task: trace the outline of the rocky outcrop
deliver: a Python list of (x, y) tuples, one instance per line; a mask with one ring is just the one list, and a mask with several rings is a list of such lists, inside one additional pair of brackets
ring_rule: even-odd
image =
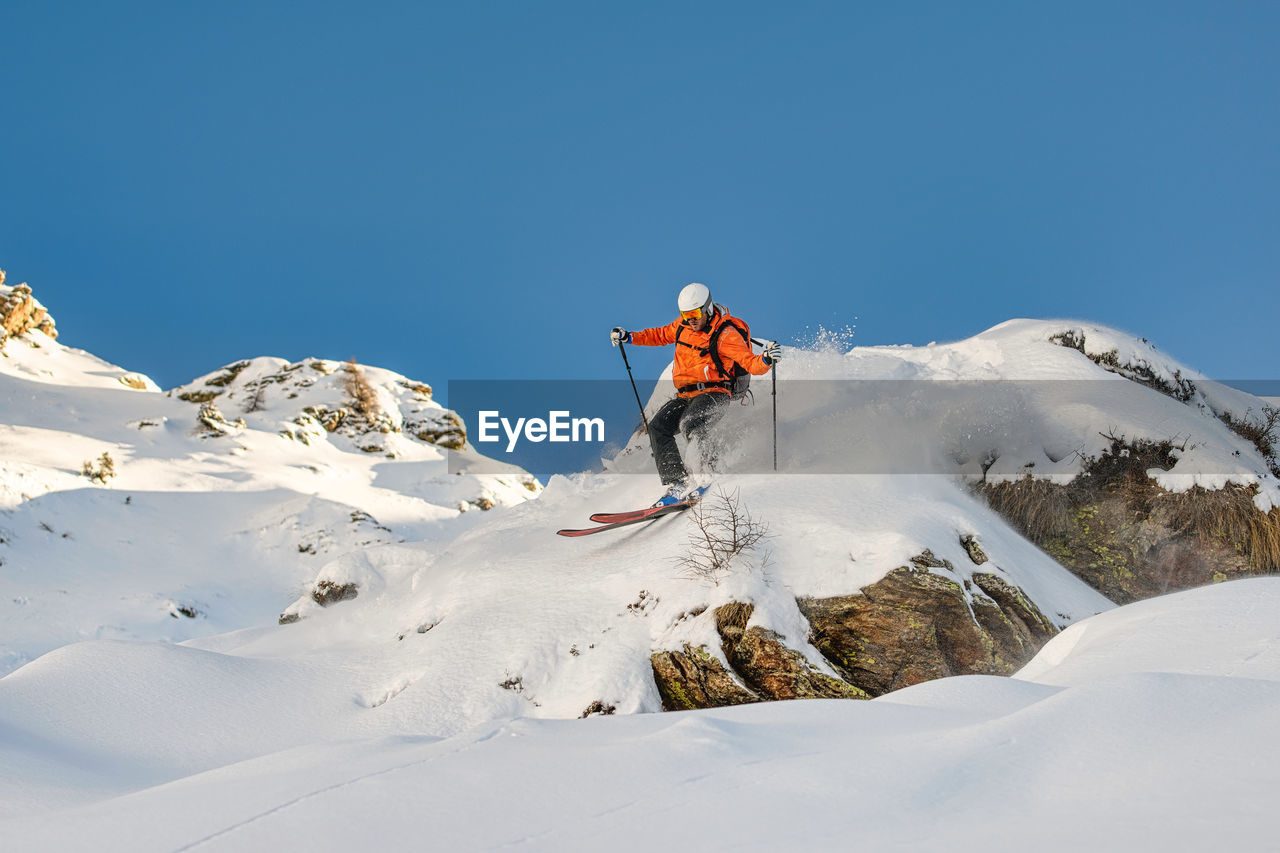
[(5, 277), (4, 271), (0, 269), (0, 346), (11, 337), (21, 336), (32, 330), (37, 330), (54, 339), (58, 338), (54, 322), (43, 305), (32, 296), (31, 288), (25, 283), (9, 288), (4, 285)]
[(917, 564), (896, 569), (855, 595), (799, 600), (800, 607), (812, 626), (811, 640), (846, 681), (874, 696), (931, 679), (964, 674), (1010, 674), (1027, 662), (1057, 630), (1021, 591), (993, 574), (975, 574), (969, 584)]
[(1019, 531), (1087, 583), (1120, 605), (1168, 592), (1240, 577), (1280, 571), (1280, 510), (1260, 511), (1253, 501), (1257, 488), (1230, 484), (1216, 491), (1196, 487), (1181, 493), (1167, 492), (1147, 475), (1150, 468), (1169, 470), (1176, 460), (1171, 442), (1123, 442), (1116, 438), (1107, 452), (1089, 464), (1084, 474), (1065, 485), (1032, 479), (980, 485), (981, 494)]
[(665, 710), (701, 708), (757, 701), (805, 698), (869, 698), (927, 680), (962, 674), (1011, 674), (1027, 662), (1058, 630), (1020, 589), (993, 572), (977, 573), (962, 581), (950, 563), (925, 552), (854, 595), (798, 600), (799, 608), (812, 626), (808, 641), (822, 654), (839, 678), (820, 671), (776, 633), (750, 622), (753, 605), (735, 602), (716, 609), (713, 615), (728, 668), (704, 647), (659, 652), (650, 656), (654, 675)]
[(465, 426), (460, 417), (450, 409), (437, 413), (424, 413), (416, 417), (405, 419), (405, 431), (423, 441), (448, 449), (460, 450), (466, 446), (467, 436)]
[(738, 602), (717, 608), (714, 615), (728, 669), (704, 647), (655, 653), (651, 658), (655, 679), (666, 710), (710, 707), (755, 701), (806, 698), (869, 698), (930, 679), (963, 674), (1010, 674), (1027, 662), (1057, 630), (1019, 589), (993, 573), (977, 573), (967, 585), (931, 570), (950, 566), (926, 552), (911, 566), (901, 567), (857, 594), (823, 599), (801, 599), (798, 605), (811, 624), (810, 640), (841, 677), (835, 678), (820, 671), (776, 633), (761, 626), (749, 626), (753, 605)]
[(312, 599), (323, 608), (336, 603), (356, 598), (358, 594), (358, 586), (353, 583), (338, 584), (327, 580), (318, 582), (311, 594)]
[(197, 415), (195, 434), (205, 438), (236, 434), (246, 429), (246, 423), (242, 417), (231, 422), (227, 419), (214, 403), (210, 402), (202, 405)]
[(1170, 376), (1164, 376), (1146, 360), (1122, 361), (1117, 349), (1095, 350), (1086, 346), (1086, 338), (1083, 329), (1069, 329), (1048, 338), (1050, 342), (1079, 351), (1100, 367), (1157, 391), (1181, 402), (1185, 403), (1196, 397), (1197, 391), (1195, 383), (1182, 375), (1180, 370), (1175, 370)]
[(759, 697), (741, 685), (705, 647), (694, 647), (686, 644), (681, 651), (662, 651), (651, 654), (651, 665), (664, 710), (685, 710), (743, 704), (760, 701)]
[(433, 402), (431, 387), (376, 368), (319, 359), (309, 359), (293, 363), (263, 358), (233, 363), (168, 393), (185, 401), (202, 405), (216, 401), (225, 410), (236, 409), (245, 416), (271, 421), (281, 436), (308, 445), (325, 442), (332, 436), (345, 439), (355, 450), (397, 456), (401, 436), (447, 449), (461, 450), (467, 448), (467, 431), (459, 415)]
[(733, 603), (718, 608), (714, 614), (724, 653), (735, 671), (757, 695), (770, 700), (806, 698), (870, 698), (863, 690), (821, 672), (811, 664), (797, 651), (784, 645), (785, 638), (761, 626), (747, 627), (754, 608), (751, 604)]
[[(350, 582), (340, 583), (329, 580), (320, 580), (303, 600), (312, 602), (322, 608), (357, 598), (359, 593), (359, 585)], [(304, 616), (300, 602), (296, 602), (279, 616), (277, 624), (284, 625), (292, 624), (301, 620)]]

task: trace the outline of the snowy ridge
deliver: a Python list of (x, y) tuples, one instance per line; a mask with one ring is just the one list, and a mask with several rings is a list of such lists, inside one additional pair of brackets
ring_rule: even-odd
[[(1215, 382), (1156, 350), (1150, 343), (1115, 330), (1068, 320), (1009, 320), (967, 340), (944, 344), (845, 348), (820, 335), (820, 349), (788, 349), (779, 370), (780, 443), (783, 469), (795, 473), (935, 473), (996, 482), (1029, 476), (1067, 483), (1111, 446), (1111, 436), (1128, 441), (1174, 442), (1177, 462), (1171, 469), (1150, 472), (1161, 487), (1176, 493), (1195, 486), (1218, 490), (1228, 483), (1257, 487), (1256, 504), (1262, 512), (1280, 504), (1280, 479), (1273, 473), (1278, 460), (1262, 456), (1255, 444), (1233, 431), (1222, 418), (1257, 422), (1268, 402)], [(768, 377), (755, 378), (756, 407), (734, 408), (727, 422), (740, 437), (732, 444), (725, 463), (741, 470), (768, 471), (771, 451)], [(637, 439), (610, 465), (613, 471), (635, 473), (649, 465), (647, 444)], [(651, 415), (671, 395), (668, 370), (645, 407)]]
[[(426, 543), (448, 538), (479, 521), (485, 507), (513, 505), (535, 497), (541, 486), (526, 473), (457, 476), (448, 474), (447, 453), (475, 456), (467, 445), (451, 450), (404, 431), (456, 436), (456, 416), (429, 400), (429, 389), (389, 371), (361, 368), (380, 405), (374, 421), (349, 414), (347, 427), (332, 434), (302, 409), (339, 413), (350, 408), (342, 363), (308, 360), (292, 367), (279, 358), (245, 361), (240, 382), (209, 387), (205, 377), (188, 387), (216, 393), (227, 409), (212, 419), (201, 404), (161, 393), (151, 380), (56, 342), (35, 330), (8, 341), (0, 362), (0, 558), (8, 575), (0, 642), (0, 672), (7, 672), (49, 650), (80, 639), (129, 638), (177, 641), (275, 621), (285, 605), (311, 586), (325, 562), (349, 551), (409, 539)], [(81, 469), (100, 470), (105, 453), (115, 474), (94, 480)], [(259, 396), (243, 393), (256, 378), (266, 390)]]
[[(214, 403), (235, 413), (248, 429), (271, 431), (306, 445), (330, 441), (342, 450), (381, 453), (395, 459), (411, 451), (421, 442), (452, 450), (472, 449), (466, 442), (465, 428), (458, 416), (433, 401), (431, 387), (386, 370), (319, 359), (307, 359), (293, 364), (277, 358), (258, 358), (234, 363), (169, 392), (170, 396), (192, 403)], [(351, 399), (353, 387), (368, 388), (367, 415)]]

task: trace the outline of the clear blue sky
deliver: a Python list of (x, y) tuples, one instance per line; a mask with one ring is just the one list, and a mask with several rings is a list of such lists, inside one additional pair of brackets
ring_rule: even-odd
[[(636, 328), (670, 321), (681, 285), (703, 280), (760, 334), (790, 342), (817, 326), (857, 325), (855, 344), (924, 343), (962, 338), (1013, 316), (1074, 316), (1126, 328), (1218, 378), (1273, 377), (1280, 268), (1280, 5), (1272, 2), (873, 3), (537, 3), (5, 2), (1, 6), (0, 265), (51, 307), (64, 340), (171, 386), (245, 356), (357, 358), (444, 387), (447, 379), (625, 377), (606, 336), (614, 324)], [(637, 353), (640, 370), (654, 376), (670, 351)]]

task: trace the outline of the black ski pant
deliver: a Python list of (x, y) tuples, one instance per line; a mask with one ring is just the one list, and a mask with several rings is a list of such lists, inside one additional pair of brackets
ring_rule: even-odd
[(678, 397), (667, 402), (650, 421), (650, 438), (661, 479), (664, 484), (684, 482), (688, 475), (677, 448), (676, 435), (682, 431), (687, 438), (699, 438), (704, 466), (708, 467), (714, 463), (715, 445), (709, 434), (712, 426), (725, 414), (729, 401), (728, 393), (706, 392), (693, 397)]

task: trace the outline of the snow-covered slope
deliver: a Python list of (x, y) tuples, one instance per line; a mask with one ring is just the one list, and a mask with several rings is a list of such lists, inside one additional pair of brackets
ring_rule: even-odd
[[(287, 604), (307, 589), (324, 563), (349, 551), (408, 540), (420, 543), (444, 542), (481, 520), (482, 506), (513, 505), (534, 497), (541, 486), (521, 470), (504, 475), (449, 475), (446, 454), (475, 455), (469, 446), (450, 451), (414, 434), (448, 435), (453, 415), (429, 400), (429, 389), (386, 370), (361, 369), (377, 396), (383, 421), (356, 432), (354, 413), (332, 435), (307, 411), (350, 411), (344, 364), (311, 359), (293, 366), (274, 358), (245, 363), (239, 385), (208, 385), (204, 377), (178, 393), (218, 393), (219, 414), (158, 390), (153, 382), (32, 331), (7, 341), (0, 364), (0, 549), (5, 591), (0, 629), (0, 674), (77, 639), (121, 638), (180, 640), (274, 622)], [(243, 389), (256, 378), (264, 393), (249, 394)], [(102, 471), (105, 453), (114, 476)]]
[[(1254, 578), (1140, 603), (1085, 620), (1055, 640), (1015, 679), (967, 676), (926, 683), (867, 702), (822, 700), (578, 721), (521, 719), (483, 723), (444, 740), (411, 734), (369, 737), (365, 729), (322, 740), (182, 778), (201, 751), (234, 761), (232, 743), (258, 740), (258, 713), (285, 699), (295, 714), (311, 702), (341, 714), (341, 697), (274, 665), (152, 646), (140, 657), (119, 644), (101, 644), (92, 665), (146, 677), (163, 657), (189, 655), (190, 680), (171, 685), (175, 703), (162, 713), (146, 714), (148, 694), (99, 714), (116, 737), (88, 752), (75, 730), (32, 719), (42, 699), (75, 689), (91, 671), (57, 656), (0, 682), (5, 766), (28, 781), (26, 791), (6, 794), (11, 805), (49, 785), (91, 799), (113, 790), (93, 787), (95, 766), (119, 767), (115, 791), (169, 776), (175, 782), (53, 813), (19, 814), (0, 822), (0, 837), (9, 849), (156, 851), (181, 849), (271, 851), (283, 844), (330, 849), (377, 848), (412, 843), (443, 849), (622, 850), (680, 849), (991, 850), (1033, 845), (1038, 849), (1271, 849), (1273, 792), (1280, 781), (1280, 736), (1273, 721), (1280, 694), (1279, 580)], [(234, 696), (231, 669), (253, 670), (266, 690), (240, 715), (184, 692), (194, 681), (212, 680)], [(52, 743), (31, 739), (32, 732), (57, 732)]]
[[(9, 768), (0, 797), (9, 815), (81, 805), (71, 821), (36, 818), (0, 822), (0, 835), (72, 849), (82, 838), (114, 838), (142, 814), (161, 811), (150, 850), (198, 842), (250, 850), (300, 825), (300, 838), (330, 842), (348, 830), (386, 840), (422, 826), (399, 811), (432, 816), (439, 839), (566, 848), (633, 833), (654, 809), (675, 810), (682, 838), (702, 838), (693, 822), (751, 792), (776, 796), (781, 813), (810, 819), (812, 844), (833, 843), (857, 825), (884, 849), (892, 838), (922, 839), (998, 793), (1035, 820), (1053, 822), (1055, 804), (1034, 791), (1060, 777), (1071, 791), (1098, 768), (1133, 782), (1144, 759), (1179, 760), (1178, 725), (1107, 764), (1108, 741), (1083, 724), (1132, 705), (1137, 733), (1181, 690), (1212, 707), (1217, 686), (1141, 676), (1104, 683), (962, 679), (911, 688), (872, 703), (810, 703), (660, 718), (562, 723), (585, 714), (659, 711), (650, 654), (699, 644), (720, 655), (714, 609), (732, 601), (753, 603), (751, 624), (772, 630), (820, 672), (834, 672), (812, 645), (796, 598), (850, 595), (929, 550), (937, 572), (973, 596), (974, 563), (961, 540), (972, 536), (989, 559), (982, 569), (1023, 590), (1056, 627), (1073, 626), (1113, 605), (1012, 530), (968, 489), (968, 479), (1038, 475), (1067, 481), (1114, 436), (1183, 443), (1175, 469), (1151, 472), (1174, 488), (1232, 482), (1256, 486), (1259, 509), (1280, 503), (1268, 462), (1218, 416), (1245, 417), (1260, 401), (1217, 386), (1121, 333), (1063, 321), (1010, 321), (970, 340), (940, 346), (789, 350), (779, 370), (779, 455), (785, 475), (772, 475), (767, 380), (756, 379), (757, 405), (731, 411), (720, 487), (769, 527), (768, 552), (748, 553), (715, 583), (683, 574), (676, 562), (689, 551), (690, 522), (682, 516), (579, 541), (553, 536), (556, 528), (583, 526), (592, 512), (643, 507), (660, 491), (645, 444), (634, 442), (600, 474), (553, 477), (535, 501), (524, 474), (449, 476), (439, 445), (449, 421), (416, 382), (364, 367), (385, 418), (335, 415), (352, 398), (341, 363), (258, 359), (229, 366), (165, 395), (141, 377), (129, 388), (120, 369), (40, 337), (10, 341), (0, 372), (0, 455), (5, 513), (3, 645), (12, 674), (0, 680), (0, 749)], [(1271, 697), (1272, 674), (1231, 683), (1246, 731)], [(481, 828), (472, 798), (493, 783), (507, 810)], [(1226, 634), (1198, 678), (1236, 659), (1238, 635)], [(97, 485), (80, 470), (109, 452), (117, 476)], [(1065, 669), (1072, 627), (1037, 659)], [(853, 786), (866, 810), (837, 808), (823, 797)], [(355, 587), (355, 599), (321, 607), (313, 591)], [(903, 799), (912, 803), (901, 823), (867, 821)], [(769, 848), (782, 840), (766, 832), (732, 838)], [(1179, 801), (1187, 793), (1163, 777), (1156, 796)], [(1084, 750), (1085, 762), (1055, 761), (1055, 748)], [(317, 813), (367, 815), (338, 828)], [(593, 817), (568, 831), (576, 801)], [(1249, 640), (1265, 651), (1276, 639), (1261, 628)], [(605, 782), (622, 775), (645, 779), (644, 788)], [(694, 764), (707, 765), (716, 784), (695, 779)], [(522, 761), (555, 766), (531, 775)]]

